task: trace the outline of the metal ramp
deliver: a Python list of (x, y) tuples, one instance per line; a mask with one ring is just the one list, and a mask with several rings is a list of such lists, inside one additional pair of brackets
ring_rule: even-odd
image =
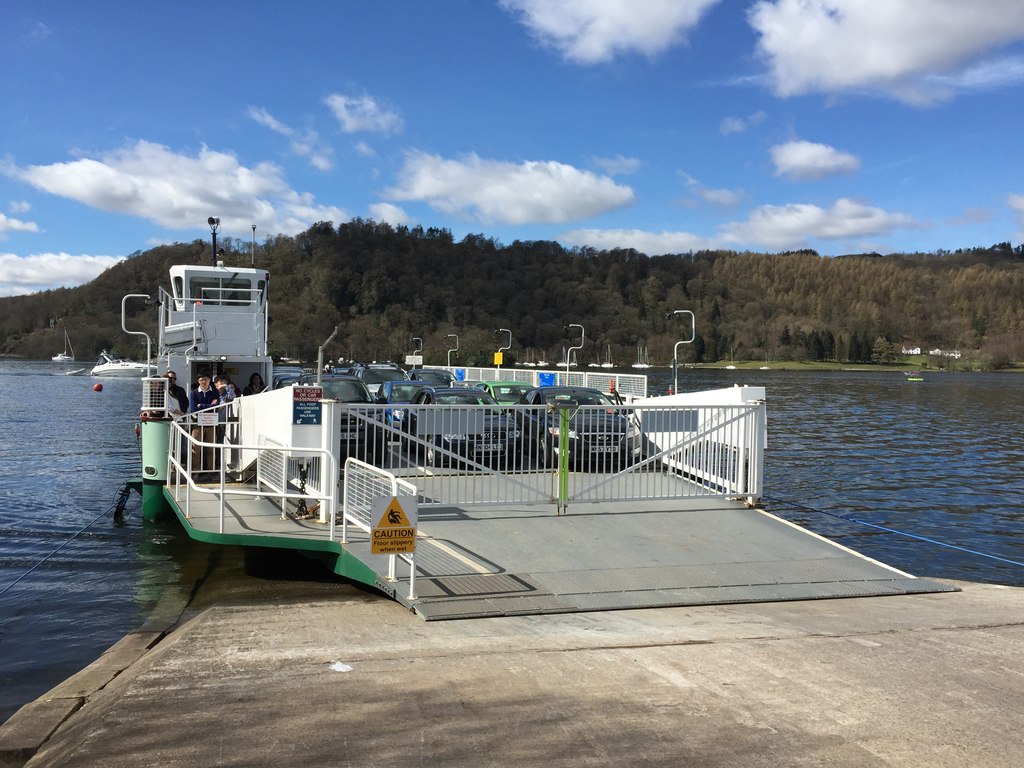
[(602, 502), (572, 505), (567, 515), (555, 516), (553, 509), (534, 506), (437, 507), (420, 509), (416, 558), (416, 599), (408, 599), (408, 568), (399, 569), (397, 581), (388, 581), (388, 557), (371, 555), (368, 535), (353, 533), (346, 545), (330, 541), (328, 527), (311, 520), (282, 519), (278, 507), (264, 499), (232, 497), (230, 487), (225, 496), (225, 521), (222, 529), (216, 496), (192, 499), (188, 521), (178, 512), (190, 536), (204, 541), (306, 550), (320, 554), (340, 553), (363, 564), (370, 583), (428, 620), (435, 620), (731, 603), (768, 602), (957, 591), (953, 586), (911, 576), (867, 558), (765, 512), (728, 499), (702, 498), (670, 501)]
[(417, 600), (409, 601), (399, 590), (394, 597), (427, 620), (731, 603), (764, 602), (957, 591), (955, 587), (911, 576), (871, 560), (762, 511), (722, 499), (701, 499), (686, 503), (578, 504), (570, 514), (556, 517), (536, 509), (446, 509), (421, 512), (417, 558)]

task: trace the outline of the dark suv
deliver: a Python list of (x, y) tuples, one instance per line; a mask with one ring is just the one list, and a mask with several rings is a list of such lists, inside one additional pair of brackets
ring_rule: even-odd
[[(321, 378), (322, 396), (323, 400), (334, 400), (354, 407), (342, 409), (341, 422), (341, 452), (340, 459), (343, 463), (349, 456), (382, 467), (387, 456), (387, 439), (383, 409), (373, 407), (373, 400), (365, 384), (354, 376), (345, 374), (323, 374)], [(304, 374), (297, 383), (303, 386), (317, 385), (317, 374)]]
[[(529, 441), (540, 465), (546, 467), (554, 463), (555, 456), (564, 449), (571, 463), (577, 465), (588, 464), (591, 469), (599, 470), (610, 469), (616, 464), (628, 464), (640, 460), (642, 452), (642, 441), (639, 428), (632, 418), (616, 408), (614, 403), (600, 390), (583, 387), (538, 387), (525, 392), (518, 403), (536, 407), (529, 409), (516, 409), (515, 413), (523, 433), (523, 439)], [(566, 446), (560, 444), (560, 413), (562, 408), (569, 410), (569, 419)]]
[(371, 395), (375, 396), (383, 382), (388, 381), (409, 380), (408, 374), (396, 364), (390, 363), (372, 364), (363, 364), (356, 366), (352, 369), (352, 374), (365, 384)]

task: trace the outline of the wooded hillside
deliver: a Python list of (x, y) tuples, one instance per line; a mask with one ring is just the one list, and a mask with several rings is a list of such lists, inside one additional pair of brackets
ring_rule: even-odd
[[(337, 324), (341, 329), (327, 354), (364, 360), (401, 359), (413, 350), (413, 337), (422, 338), (427, 363), (445, 363), (450, 334), (458, 334), (461, 363), (486, 363), (508, 334), (493, 334), (498, 327), (512, 330), (512, 359), (557, 362), (564, 348), (579, 339), (565, 327), (576, 322), (587, 328), (580, 364), (611, 359), (620, 366), (636, 362), (638, 346), (646, 347), (652, 364), (670, 363), (675, 342), (688, 336), (688, 320), (670, 314), (679, 308), (695, 312), (698, 339), (682, 348), (688, 360), (700, 362), (734, 359), (827, 359), (846, 361), (880, 360), (905, 345), (959, 352), (988, 368), (1024, 359), (1024, 247), (1012, 248), (1009, 243), (952, 253), (821, 257), (812, 252), (773, 254), (715, 252), (649, 257), (631, 250), (568, 249), (550, 241), (499, 243), (482, 235), (470, 235), (455, 243), (449, 230), (398, 227), (357, 219), (337, 226), (323, 222), (294, 237), (276, 236), (256, 248), (255, 262), (270, 271), (272, 354), (310, 360)], [(156, 294), (172, 263), (208, 263), (209, 243), (199, 240), (136, 253), (85, 286), (0, 299), (0, 351), (43, 360), (63, 349), (62, 323), (66, 323), (79, 360), (88, 362), (103, 348), (138, 359), (144, 356), (137, 339), (121, 332), (121, 298), (128, 293)], [(155, 334), (156, 311), (133, 299), (130, 326)], [(250, 265), (249, 242), (223, 240), (227, 264)]]

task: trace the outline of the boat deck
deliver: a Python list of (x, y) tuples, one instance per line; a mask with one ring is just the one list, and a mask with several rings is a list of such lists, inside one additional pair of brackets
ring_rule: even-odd
[[(673, 606), (821, 599), (957, 591), (950, 585), (914, 577), (870, 559), (765, 512), (724, 498), (697, 498), (686, 500), (576, 504), (565, 515), (555, 516), (554, 508), (515, 505), (419, 508), (416, 566), (415, 599), (409, 599), (408, 565), (399, 563), (397, 582), (387, 582), (389, 557), (371, 554), (369, 535), (351, 528), (345, 550), (377, 575), (377, 586), (427, 620), (433, 620)], [(279, 508), (264, 500), (234, 495), (226, 489), (224, 529), (220, 529), (219, 500), (214, 496), (192, 497), (189, 518), (173, 504), (190, 535), (205, 541), (338, 553), (343, 545), (329, 540), (329, 527), (312, 520), (282, 519)]]

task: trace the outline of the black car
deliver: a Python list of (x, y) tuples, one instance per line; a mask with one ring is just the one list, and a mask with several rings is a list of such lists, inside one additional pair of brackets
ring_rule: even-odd
[(611, 399), (599, 390), (590, 387), (536, 387), (523, 394), (518, 403), (535, 407), (515, 410), (524, 439), (528, 441), (541, 467), (551, 467), (562, 448), (560, 441), (560, 409), (568, 409), (569, 417), (566, 449), (570, 463), (577, 465), (587, 464), (593, 469), (611, 469), (615, 463), (633, 463), (641, 458), (642, 442), (639, 428), (633, 419), (616, 408)]
[[(520, 461), (522, 449), (519, 430), (514, 419), (497, 407), (498, 403), (486, 392), (464, 387), (425, 388), (416, 394), (409, 407), (406, 419), (406, 426), (415, 446), (423, 448), (427, 465), (438, 466), (451, 462), (455, 455), (474, 462), (497, 464), (501, 466), (514, 465)], [(422, 406), (440, 406), (436, 408), (426, 408)]]
[[(323, 400), (333, 400), (353, 406), (342, 410), (340, 431), (341, 447), (340, 459), (343, 463), (348, 456), (382, 467), (387, 454), (387, 438), (383, 409), (373, 407), (373, 400), (365, 384), (354, 376), (343, 374), (323, 374), (320, 379)], [(312, 386), (317, 384), (317, 374), (304, 374), (297, 383), (301, 386)]]
[(408, 372), (410, 380), (424, 382), (436, 387), (446, 387), (455, 386), (457, 382), (455, 375), (448, 371), (443, 369), (429, 368), (414, 368)]

